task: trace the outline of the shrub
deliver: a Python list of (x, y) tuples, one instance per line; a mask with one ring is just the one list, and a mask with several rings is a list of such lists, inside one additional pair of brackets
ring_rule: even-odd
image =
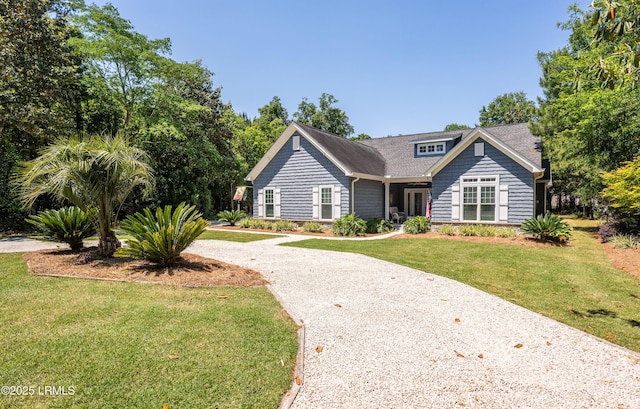
[(251, 218), (244, 218), (239, 221), (238, 226), (241, 228), (251, 228), (253, 221), (253, 219)]
[(404, 231), (409, 234), (414, 234), (425, 233), (430, 230), (431, 225), (430, 224), (430, 219), (424, 216), (417, 216), (407, 220), (404, 224)]
[(376, 233), (385, 233), (395, 231), (395, 225), (391, 221), (380, 218), (371, 219), (366, 222), (367, 226), (367, 233), (375, 234)]
[(612, 238), (620, 233), (620, 231), (615, 223), (606, 223), (599, 226), (598, 235), (600, 238), (602, 243), (608, 242)]
[(324, 232), (324, 226), (321, 224), (317, 222), (305, 222), (302, 227), (303, 231), (307, 232), (316, 233), (320, 233)]
[(273, 230), (273, 223), (269, 221), (251, 218), (246, 218), (239, 220), (241, 221), (237, 224), (242, 228), (252, 229), (256, 229)]
[(218, 213), (217, 216), (218, 221), (224, 222), (228, 222), (230, 226), (235, 226), (236, 223), (247, 216), (243, 210), (225, 210)]
[(298, 227), (294, 222), (286, 220), (279, 220), (274, 223), (273, 224), (273, 230), (278, 231), (296, 231)]
[(129, 247), (119, 249), (116, 253), (137, 258), (142, 258), (166, 266), (171, 266), (179, 259), (180, 253), (190, 245), (205, 229), (208, 224), (207, 220), (203, 219), (194, 206), (189, 206), (182, 202), (173, 212), (171, 205), (156, 209), (155, 216), (149, 208), (145, 208), (143, 213), (138, 213), (129, 216), (121, 223), (121, 230), (134, 237), (128, 241)]
[(334, 221), (332, 228), (333, 232), (337, 235), (342, 236), (360, 236), (364, 235), (367, 229), (366, 223), (363, 219), (359, 218), (353, 214), (347, 214), (341, 218)]
[(482, 225), (477, 225), (476, 228), (476, 233), (478, 236), (485, 237), (495, 237), (497, 233), (497, 231), (496, 227), (492, 226)]
[(467, 224), (466, 225), (460, 226), (458, 230), (459, 234), (463, 236), (476, 236), (477, 234), (477, 225), (473, 225)]
[(439, 230), (439, 233), (445, 235), (451, 236), (455, 235), (457, 231), (455, 227), (451, 225), (445, 224), (447, 225), (442, 225)]
[(515, 229), (511, 228), (500, 228), (496, 230), (496, 236), (498, 237), (505, 238), (509, 238), (516, 237), (517, 233)]
[(83, 239), (91, 236), (96, 233), (94, 222), (94, 218), (96, 214), (95, 210), (91, 210), (86, 212), (77, 207), (64, 207), (58, 210), (47, 210), (39, 212), (37, 215), (31, 215), (25, 220), (34, 226), (52, 240), (62, 242), (69, 244), (72, 250), (77, 250), (83, 248)]
[(539, 215), (535, 218), (528, 219), (523, 222), (521, 228), (525, 233), (532, 234), (540, 240), (557, 239), (569, 239), (571, 236), (571, 227), (557, 215), (553, 214), (546, 214), (544, 215)]
[(610, 243), (611, 242), (615, 248), (630, 249), (636, 249), (640, 246), (640, 242), (637, 236), (629, 234), (617, 234), (610, 239)]

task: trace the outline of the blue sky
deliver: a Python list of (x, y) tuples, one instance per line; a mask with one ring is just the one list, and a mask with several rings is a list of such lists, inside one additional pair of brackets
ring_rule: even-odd
[(257, 109), (278, 95), (291, 116), (304, 96), (315, 103), (323, 92), (333, 94), (339, 101), (337, 105), (346, 112), (357, 134), (363, 132), (375, 137), (442, 130), (448, 124), (454, 122), (473, 126), (478, 123), (479, 110), (499, 95), (509, 92), (524, 91), (531, 100), (543, 94), (538, 84), (541, 73), (536, 57), (538, 51), (552, 51), (565, 45), (569, 33), (557, 28), (557, 23), (568, 20), (567, 8), (574, 3), (586, 10), (591, 0), (500, 0), (447, 2), (429, 0), (371, 1), (326, 0), (321, 2), (282, 0), (212, 0), (111, 0), (123, 17), (131, 21), (137, 31), (151, 38), (169, 37), (172, 41), (172, 58), (178, 61), (201, 60), (214, 74), (214, 83), (222, 88), (223, 101), (231, 102), (236, 112), (246, 112), (251, 118), (258, 115)]

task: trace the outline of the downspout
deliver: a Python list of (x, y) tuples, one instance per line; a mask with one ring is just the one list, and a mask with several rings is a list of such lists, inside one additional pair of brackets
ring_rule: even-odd
[(351, 201), (351, 213), (355, 214), (355, 183), (360, 180), (360, 177), (358, 177), (353, 180), (352, 179), (351, 188), (351, 192), (352, 196)]

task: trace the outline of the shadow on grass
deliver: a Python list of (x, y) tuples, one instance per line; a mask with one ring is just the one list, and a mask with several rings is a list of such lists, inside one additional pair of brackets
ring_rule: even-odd
[(640, 321), (632, 319), (627, 319), (619, 317), (616, 312), (605, 309), (593, 309), (583, 312), (573, 309), (569, 310), (574, 314), (575, 314), (583, 318), (607, 317), (613, 319), (617, 319), (619, 318), (626, 322), (630, 327), (640, 328)]

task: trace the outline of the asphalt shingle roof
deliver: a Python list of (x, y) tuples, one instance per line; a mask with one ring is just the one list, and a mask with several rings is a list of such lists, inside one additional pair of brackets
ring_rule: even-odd
[[(303, 124), (295, 123), (303, 130), (320, 144), (351, 172), (379, 176), (388, 176), (394, 178), (409, 178), (422, 176), (443, 156), (434, 156), (414, 157), (414, 149), (413, 145), (417, 142), (450, 139), (459, 141), (471, 136), (474, 129), (414, 134), (357, 141), (352, 141), (342, 137), (321, 131)], [(542, 162), (541, 158), (540, 139), (531, 133), (527, 123), (490, 127), (481, 128), (540, 168)]]

